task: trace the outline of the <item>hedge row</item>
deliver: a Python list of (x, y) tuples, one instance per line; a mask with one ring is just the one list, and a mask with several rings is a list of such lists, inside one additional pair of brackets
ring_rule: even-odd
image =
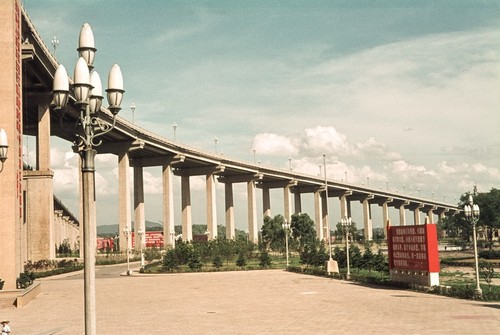
[(483, 250), (478, 253), (478, 255), (479, 257), (485, 259), (500, 259), (500, 250)]

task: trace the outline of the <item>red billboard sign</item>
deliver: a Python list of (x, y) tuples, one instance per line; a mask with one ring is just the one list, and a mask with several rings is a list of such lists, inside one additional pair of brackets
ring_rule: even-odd
[[(145, 237), (145, 247), (155, 247), (159, 248), (163, 246), (164, 240), (163, 232), (159, 231), (147, 231)], [(135, 247), (135, 234), (132, 234), (132, 246)]]
[(435, 224), (426, 224), (424, 225), (402, 226), (389, 226), (388, 233), (389, 259), (389, 265), (390, 269), (414, 271), (439, 272), (439, 260), (437, 240), (437, 232)]

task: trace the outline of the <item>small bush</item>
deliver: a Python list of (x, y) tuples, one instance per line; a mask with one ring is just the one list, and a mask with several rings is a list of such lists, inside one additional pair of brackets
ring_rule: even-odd
[(269, 254), (265, 249), (264, 251), (262, 251), (259, 257), (260, 262), (259, 265), (263, 268), (268, 268), (270, 265), (271, 267), (272, 262), (271, 258)]
[(246, 266), (247, 262), (245, 256), (243, 252), (240, 252), (236, 261), (236, 264), (237, 266), (242, 268)]
[(190, 257), (188, 261), (188, 265), (191, 270), (198, 270), (202, 268), (202, 264), (200, 256), (197, 253), (193, 252)]
[(213, 260), (212, 263), (213, 267), (217, 269), (219, 269), (223, 266), (223, 262), (222, 258), (218, 255), (216, 255)]
[(488, 259), (500, 259), (500, 250), (483, 250), (478, 253), (479, 258)]
[(180, 264), (179, 263), (176, 257), (175, 253), (175, 249), (170, 249), (164, 257), (163, 260), (163, 268), (168, 271), (172, 271), (178, 268)]
[(20, 275), (16, 280), (16, 284), (18, 289), (23, 289), (28, 287), (32, 284), (35, 279), (35, 275), (34, 272), (24, 272), (20, 274)]

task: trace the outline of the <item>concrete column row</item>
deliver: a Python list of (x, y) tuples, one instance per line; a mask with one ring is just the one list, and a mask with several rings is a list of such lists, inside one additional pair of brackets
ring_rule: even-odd
[[(171, 245), (175, 244), (173, 193), (173, 172), (171, 164), (162, 165), (163, 191), (163, 209), (164, 235), (165, 245)], [(128, 154), (119, 155), (120, 221), (120, 232), (126, 227), (130, 228), (130, 199), (129, 192), (125, 190), (131, 186), (127, 171), (129, 167)], [(206, 203), (207, 233), (209, 239), (215, 239), (217, 235), (216, 190), (216, 173), (205, 173), (206, 191)], [(323, 187), (318, 187), (313, 191), (314, 203), (314, 217), (318, 239), (324, 239), (328, 238), (329, 217), (326, 193)], [(190, 178), (189, 174), (182, 174), (181, 179), (182, 235), (184, 242), (193, 240), (192, 227), (192, 210), (191, 201)], [(134, 167), (134, 231), (145, 230), (143, 175), (143, 167)], [(258, 242), (258, 219), (256, 205), (256, 179), (251, 178), (245, 181), (247, 185), (248, 233), (249, 241)], [(225, 215), (226, 237), (230, 239), (235, 238), (235, 226), (233, 182), (225, 180)], [(286, 183), (282, 185), (284, 200), (284, 216), (286, 220), (291, 220), (292, 212), (301, 213), (301, 193), (296, 191), (292, 193), (293, 183)], [(368, 195), (358, 200), (362, 203), (363, 219), (363, 224), (366, 240), (372, 240), (372, 224), (371, 202), (374, 196)], [(349, 198), (353, 192), (346, 191), (342, 194), (333, 196), (340, 198), (340, 218), (351, 216), (351, 202)], [(258, 187), (262, 188), (263, 216), (271, 216), (270, 186), (264, 183)], [(389, 219), (389, 206), (391, 199), (379, 204), (382, 208), (383, 225), (386, 230)], [(399, 225), (406, 225), (405, 210), (408, 204), (402, 203), (398, 206), (399, 212)], [(413, 208), (415, 225), (420, 223), (420, 207)], [(426, 211), (432, 222), (433, 212), (432, 208)], [(125, 239), (121, 239), (120, 248), (125, 248)], [(141, 243), (145, 243), (145, 235)], [(139, 244), (136, 244), (135, 248), (139, 248)]]

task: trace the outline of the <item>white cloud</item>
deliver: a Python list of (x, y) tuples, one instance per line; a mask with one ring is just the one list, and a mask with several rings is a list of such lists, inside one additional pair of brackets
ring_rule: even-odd
[(305, 141), (303, 145), (305, 149), (313, 152), (320, 153), (344, 154), (348, 152), (349, 148), (347, 144), (347, 137), (343, 134), (339, 133), (334, 127), (327, 127), (319, 125), (313, 128), (308, 128), (304, 129), (305, 135)]
[(445, 161), (438, 163), (438, 167), (439, 171), (440, 171), (445, 174), (453, 174), (457, 172), (457, 169), (451, 166)]
[(285, 136), (279, 135), (272, 133), (262, 133), (256, 135), (253, 142), (253, 147), (259, 155), (295, 155), (299, 153), (299, 149), (296, 143), (297, 141), (291, 138)]
[(356, 145), (357, 149), (364, 153), (365, 154), (371, 156), (384, 156), (386, 152), (386, 146), (385, 144), (378, 141), (375, 138), (371, 137), (368, 140), (363, 143), (359, 143)]

